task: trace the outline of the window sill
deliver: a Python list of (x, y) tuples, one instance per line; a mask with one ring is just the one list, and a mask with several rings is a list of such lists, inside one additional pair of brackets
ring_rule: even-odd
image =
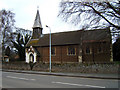
[(69, 56), (76, 56), (76, 54), (74, 55), (66, 55)]

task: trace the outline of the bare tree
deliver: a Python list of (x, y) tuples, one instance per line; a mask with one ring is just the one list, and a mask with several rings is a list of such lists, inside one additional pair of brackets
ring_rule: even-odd
[(112, 30), (116, 31), (113, 33), (120, 32), (120, 1), (118, 0), (113, 1), (115, 2), (82, 2), (82, 0), (61, 0), (60, 5), (60, 9), (59, 14), (58, 16), (62, 18), (64, 21), (73, 23), (73, 24), (81, 26), (79, 27), (82, 28), (86, 29), (91, 28), (101, 28), (110, 27), (115, 28)]
[[(14, 26), (14, 21), (15, 23), (14, 16), (15, 14), (12, 12), (8, 10), (9, 11), (2, 9), (4, 10), (0, 10), (0, 30), (2, 33), (2, 41), (1, 39), (2, 43), (2, 57), (5, 57), (4, 56), (5, 50), (5, 46), (10, 44), (12, 42), (10, 42), (13, 37), (11, 35), (12, 30)], [(2, 59), (3, 59), (4, 58), (2, 58)]]

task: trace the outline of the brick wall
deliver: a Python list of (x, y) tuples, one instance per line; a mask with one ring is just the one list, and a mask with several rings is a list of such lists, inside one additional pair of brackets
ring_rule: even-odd
[[(111, 55), (110, 48), (110, 43), (108, 42), (95, 42), (93, 43), (83, 43), (83, 58), (84, 62), (94, 62), (92, 61), (99, 63), (106, 63), (110, 62)], [(86, 46), (89, 46), (91, 51), (91, 53), (90, 54), (86, 54)], [(101, 52), (98, 52), (99, 47), (101, 47)]]
[[(55, 55), (52, 55), (51, 59), (53, 63), (54, 62), (58, 63), (69, 62), (67, 63), (72, 62), (78, 62), (78, 55), (79, 51), (78, 53), (79, 49), (78, 45), (71, 45), (76, 48), (76, 55), (69, 55), (67, 54), (67, 50), (69, 46), (51, 46), (55, 48)], [(46, 62), (46, 63), (49, 62), (49, 47), (39, 47), (38, 49), (41, 55), (41, 61)]]

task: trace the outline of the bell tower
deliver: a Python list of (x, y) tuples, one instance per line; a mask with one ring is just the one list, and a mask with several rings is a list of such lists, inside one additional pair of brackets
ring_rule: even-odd
[(38, 39), (42, 34), (42, 28), (43, 30), (40, 18), (39, 10), (37, 8), (37, 13), (34, 21), (33, 28), (32, 26), (33, 30), (32, 39)]

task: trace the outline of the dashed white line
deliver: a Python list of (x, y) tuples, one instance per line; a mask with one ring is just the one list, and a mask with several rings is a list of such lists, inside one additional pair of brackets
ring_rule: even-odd
[(18, 79), (25, 80), (30, 80), (35, 81), (35, 79), (30, 79), (17, 77), (9, 76), (5, 76), (8, 78)]
[(58, 82), (54, 82), (54, 81), (51, 83), (62, 84), (66, 85), (79, 86), (83, 86), (95, 88), (106, 88), (103, 86), (101, 86), (89, 85), (78, 84), (70, 83)]

